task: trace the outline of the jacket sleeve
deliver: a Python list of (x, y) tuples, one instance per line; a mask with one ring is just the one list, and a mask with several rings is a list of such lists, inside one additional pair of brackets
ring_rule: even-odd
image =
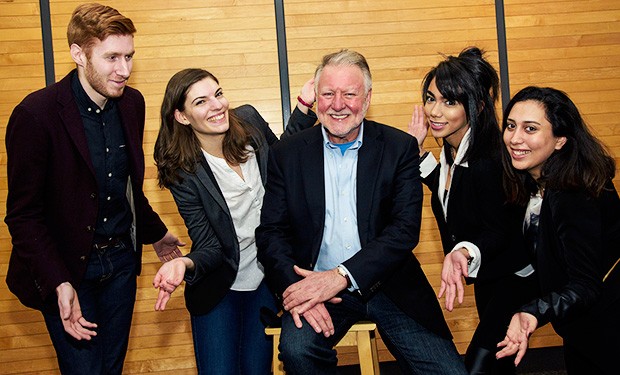
[(302, 112), (295, 106), (295, 108), (290, 117), (282, 137), (283, 138), (291, 135), (302, 130), (310, 128), (316, 124), (317, 120), (317, 116), (313, 111), (309, 110), (307, 115)]
[(523, 216), (517, 206), (507, 204), (502, 185), (502, 170), (500, 165), (488, 160), (482, 160), (471, 167), (474, 186), (470, 191), (475, 195), (471, 198), (480, 204), (476, 205), (478, 210), (469, 214), (477, 219), (479, 226), (479, 230), (475, 236), (467, 241), (474, 243), (479, 249), (482, 255), (482, 263), (480, 276), (485, 274), (485, 266), (498, 267), (498, 263), (494, 263), (495, 260), (501, 261), (501, 266), (511, 265), (509, 272), (515, 272), (529, 264), (529, 259), (522, 236), (521, 228)]
[[(604, 266), (603, 261), (604, 252), (603, 250), (602, 215), (596, 199), (589, 197), (584, 192), (553, 192), (549, 191), (544, 199), (548, 200), (549, 211), (541, 211), (541, 226), (545, 223), (548, 227), (539, 227), (539, 234), (546, 242), (542, 248), (536, 251), (547, 251), (544, 255), (548, 262), (552, 262), (551, 267), (559, 267), (566, 276), (565, 284), (522, 307), (521, 311), (527, 312), (535, 316), (541, 325), (551, 321), (560, 323), (582, 313), (596, 303), (603, 287)], [(537, 268), (538, 276), (543, 279), (556, 276), (544, 274), (549, 268), (544, 265)], [(551, 216), (543, 219), (543, 214)], [(548, 238), (555, 234), (556, 238)], [(549, 249), (555, 247), (555, 251)]]
[(185, 178), (183, 183), (171, 185), (170, 190), (177, 205), (180, 214), (183, 219), (188, 230), (188, 234), (192, 241), (191, 253), (185, 255), (194, 262), (195, 268), (193, 272), (186, 274), (186, 282), (190, 285), (198, 281), (207, 274), (216, 269), (225, 261), (221, 245), (205, 213), (205, 208), (201, 201), (197, 186), (188, 179), (190, 178)]
[(43, 301), (55, 293), (55, 288), (64, 281), (73, 281), (62, 257), (59, 252), (59, 246), (50, 230), (46, 213), (46, 190), (46, 175), (49, 174), (47, 156), (53, 151), (47, 128), (42, 125), (42, 121), (21, 105), (15, 108), (8, 122), (6, 137), (8, 188), (6, 222), (12, 238), (13, 249), (11, 257), (17, 257), (28, 269), (29, 275), (34, 281)]

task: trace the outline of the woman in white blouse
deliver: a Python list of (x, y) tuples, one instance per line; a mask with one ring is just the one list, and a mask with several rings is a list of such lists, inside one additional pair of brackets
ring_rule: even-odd
[[(266, 167), (269, 147), (278, 140), (265, 121), (253, 107), (246, 105), (231, 110), (217, 79), (208, 71), (200, 69), (186, 69), (175, 74), (168, 83), (161, 109), (161, 125), (154, 152), (160, 186), (170, 190), (187, 227), (192, 243), (191, 252), (183, 257), (174, 259), (162, 265), (152, 282), (159, 292), (155, 308), (160, 311), (165, 308), (172, 292), (185, 280), (185, 294), (186, 306), (190, 313), (197, 367), (200, 374), (265, 374), (270, 372), (272, 346), (265, 334), (260, 317), (262, 308), (277, 311), (274, 298), (265, 284), (263, 266), (257, 261), (254, 231), (259, 222), (266, 178)], [(287, 129), (288, 134), (296, 130), (293, 125)]]

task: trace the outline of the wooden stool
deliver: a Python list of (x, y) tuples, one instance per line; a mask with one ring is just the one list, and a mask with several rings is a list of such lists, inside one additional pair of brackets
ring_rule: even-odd
[[(336, 345), (336, 347), (343, 346), (357, 346), (359, 362), (360, 363), (361, 375), (379, 375), (379, 364), (376, 344), (374, 332), (377, 324), (369, 322), (358, 322), (352, 326), (342, 339)], [(278, 357), (279, 352), (278, 347), (280, 339), (281, 328), (273, 328), (267, 327), (264, 332), (269, 336), (273, 336), (273, 371), (274, 375), (286, 374), (283, 369), (283, 364)]]

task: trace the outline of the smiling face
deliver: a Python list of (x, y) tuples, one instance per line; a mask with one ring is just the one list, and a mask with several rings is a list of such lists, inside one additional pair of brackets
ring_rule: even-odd
[(518, 102), (513, 106), (508, 116), (503, 134), (503, 140), (510, 155), (512, 164), (515, 169), (527, 171), (534, 179), (538, 179), (541, 174), (542, 167), (547, 159), (552, 155), (555, 150), (561, 149), (566, 142), (566, 137), (556, 137), (553, 133), (552, 124), (547, 120), (544, 106), (539, 102), (531, 100)]
[(466, 112), (464, 106), (460, 103), (444, 98), (436, 85), (436, 80), (433, 78), (429, 85), (426, 95), (426, 99), (424, 105), (424, 111), (427, 118), (433, 137), (438, 138), (442, 138), (454, 148), (458, 148), (462, 139), (469, 128)]
[(86, 50), (75, 44), (71, 45), (71, 54), (78, 67), (78, 72), (81, 84), (90, 98), (102, 108), (108, 99), (120, 97), (123, 93), (132, 70), (134, 50), (133, 35), (110, 35), (102, 41), (97, 40)]
[(352, 65), (326, 65), (320, 75), (317, 88), (317, 117), (326, 130), (330, 141), (334, 143), (345, 143), (353, 141), (359, 135), (359, 128), (370, 104), (371, 90), (366, 92), (363, 73), (359, 67)]
[(229, 129), (229, 122), (228, 111), (229, 105), (228, 101), (224, 96), (223, 91), (216, 81), (211, 78), (204, 78), (191, 86), (188, 90), (182, 111), (175, 110), (175, 118), (179, 123), (190, 126), (198, 138), (201, 143), (210, 138), (223, 136), (225, 132)]

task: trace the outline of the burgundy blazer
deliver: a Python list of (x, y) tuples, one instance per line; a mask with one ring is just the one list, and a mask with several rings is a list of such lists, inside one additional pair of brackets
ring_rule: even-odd
[[(77, 290), (83, 278), (91, 251), (98, 209), (97, 184), (82, 120), (71, 87), (71, 76), (78, 73), (74, 70), (57, 83), (28, 95), (14, 110), (8, 122), (6, 137), (8, 180), (7, 215), (5, 219), (12, 238), (13, 247), (7, 273), (7, 285), (24, 305), (40, 310), (57, 311), (55, 288), (62, 282), (69, 281)], [(142, 244), (157, 242), (165, 235), (167, 228), (150, 206), (142, 191), (145, 165), (142, 146), (145, 114), (145, 100), (137, 90), (127, 87), (118, 102), (127, 148), (135, 217), (137, 274), (140, 270)]]

